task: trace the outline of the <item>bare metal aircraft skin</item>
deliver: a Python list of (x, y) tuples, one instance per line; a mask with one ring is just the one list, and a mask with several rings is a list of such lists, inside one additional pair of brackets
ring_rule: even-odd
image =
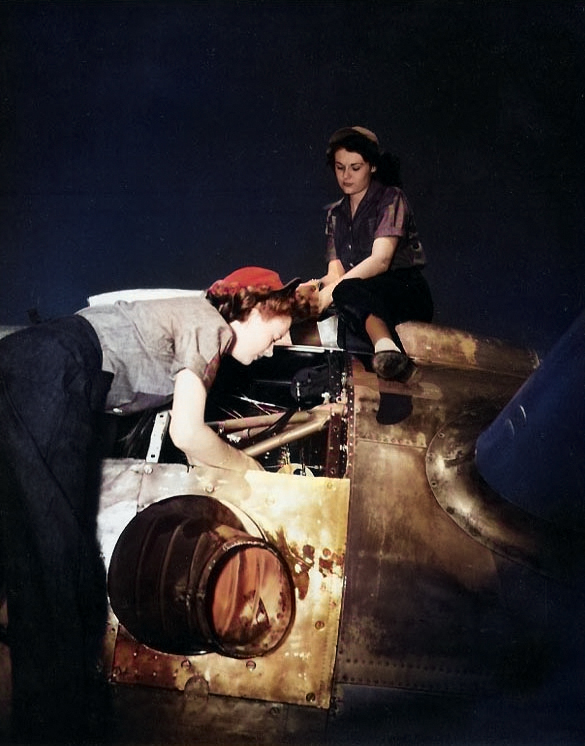
[[(110, 592), (110, 617), (104, 640), (103, 668), (111, 684), (115, 713), (112, 743), (399, 744), (582, 743), (585, 732), (580, 716), (585, 678), (583, 566), (583, 523), (564, 514), (541, 516), (497, 493), (477, 467), (478, 441), (543, 366), (533, 352), (455, 329), (407, 322), (398, 328), (406, 349), (418, 366), (415, 376), (406, 384), (380, 381), (371, 371), (368, 353), (294, 344), (247, 368), (223, 362), (208, 405), (208, 422), (229, 442), (259, 459), (266, 471), (237, 476), (216, 469), (188, 468), (167, 437), (168, 412), (159, 411), (119, 424), (110, 456), (104, 460), (99, 529)], [(9, 650), (2, 645), (1, 667), (4, 723), (9, 711)]]

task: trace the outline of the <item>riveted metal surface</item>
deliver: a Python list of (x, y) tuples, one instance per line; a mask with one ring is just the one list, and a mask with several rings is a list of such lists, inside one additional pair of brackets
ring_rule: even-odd
[(151, 686), (184, 690), (187, 683), (194, 675), (193, 667), (190, 658), (165, 654), (140, 644), (120, 625), (118, 631), (110, 676), (113, 683), (139, 684), (145, 686)]
[[(279, 549), (292, 574), (296, 596), (296, 616), (290, 634), (278, 649), (265, 656), (251, 660), (237, 660), (214, 654), (187, 657), (166, 655), (133, 641), (124, 630), (118, 635), (110, 675), (115, 682), (181, 689), (193, 675), (207, 684), (210, 694), (259, 699), (322, 708), (329, 707), (342, 599), (350, 484), (347, 480), (252, 472), (243, 477), (218, 470), (189, 470), (178, 464), (145, 464), (140, 477), (136, 462), (119, 460), (105, 464), (104, 503), (108, 508), (101, 511), (100, 532), (111, 538), (126, 526), (115, 522), (128, 519), (127, 493), (121, 494), (119, 504), (108, 490), (131, 483), (138, 510), (162, 498), (180, 494), (211, 495), (247, 515), (251, 531), (258, 531)], [(108, 514), (117, 527), (106, 526)]]
[(338, 414), (334, 414), (331, 419), (330, 427), (328, 429), (328, 433), (326, 450), (327, 450), (325, 469), (326, 476), (335, 477), (338, 471), (339, 456), (340, 452), (345, 446), (345, 433), (346, 429), (344, 423), (344, 419)]
[[(477, 521), (477, 506), (465, 512), (467, 495), (479, 486), (469, 464), (477, 425), (464, 419), (497, 410), (522, 384), (522, 375), (502, 369), (491, 374), (473, 362), (482, 343), (463, 338), (464, 350), (450, 349), (448, 340), (436, 340), (438, 361), (417, 357), (420, 376), (410, 385), (381, 382), (354, 360), (347, 407), (346, 438), (347, 480), (280, 475), (239, 476), (219, 471), (127, 460), (104, 463), (104, 486), (99, 521), (104, 554), (136, 512), (163, 498), (179, 494), (209, 495), (229, 505), (244, 522), (250, 534), (272, 538), (294, 572), (300, 608), (308, 610), (298, 639), (288, 655), (219, 663), (214, 656), (166, 656), (136, 643), (113, 617), (108, 625), (104, 663), (111, 679), (116, 722), (115, 743), (318, 744), (391, 743), (484, 743), (484, 735), (494, 743), (583, 743), (583, 738), (563, 738), (581, 732), (585, 651), (582, 632), (585, 595), (569, 585), (487, 544), (475, 527), (492, 524), (505, 507), (492, 502), (493, 513)], [(335, 657), (334, 630), (340, 602), (329, 591), (346, 583), (333, 687), (330, 666)], [(379, 408), (388, 394), (400, 397), (389, 410), (385, 425)], [(349, 536), (341, 531), (351, 482)], [(0, 682), (4, 688), (6, 648), (0, 644)], [(0, 697), (0, 738), (4, 733), (4, 697)], [(461, 366), (448, 362), (448, 355), (465, 358)], [(328, 443), (344, 446), (343, 434)]]
[(459, 693), (492, 689), (497, 672), (490, 663), (494, 660), (494, 651), (506, 647), (507, 613), (496, 604), (498, 586), (493, 554), (464, 534), (439, 507), (424, 476), (424, 449), (413, 449), (361, 440), (356, 444), (355, 483), (350, 512), (349, 561), (346, 568), (347, 583), (336, 676), (338, 682)]
[[(521, 378), (504, 374), (497, 375), (478, 370), (456, 370), (429, 365), (420, 365), (416, 379), (413, 383), (407, 385), (378, 379), (373, 373), (367, 372), (359, 363), (354, 366), (353, 380), (362, 403), (360, 414), (356, 419), (356, 437), (391, 444), (426, 448), (443, 424), (453, 419), (469, 404), (491, 402), (499, 409), (514, 395), (523, 382)], [(381, 415), (388, 399), (390, 408), (394, 405), (390, 398), (399, 396), (405, 401), (410, 400), (412, 410), (407, 418), (381, 427)]]
[(117, 724), (116, 744), (178, 744), (182, 746), (195, 743), (240, 746), (247, 744), (312, 744), (325, 731), (328, 710), (209, 694), (200, 680), (194, 675), (183, 691), (140, 686), (116, 686), (113, 693)]
[[(463, 369), (419, 363), (417, 376), (409, 385), (380, 381), (358, 364), (354, 366), (353, 377), (357, 399), (355, 433), (346, 590), (336, 673), (336, 683), (398, 688), (455, 695), (494, 691), (501, 682), (515, 629), (505, 601), (500, 596), (496, 563), (492, 552), (461, 530), (436, 501), (425, 472), (426, 450), (441, 427), (471, 404), (489, 405), (496, 412), (523, 382), (520, 374), (511, 375), (503, 364), (496, 374), (475, 367), (478, 347), (448, 337), (434, 342), (445, 360), (462, 357)], [(519, 354), (516, 369), (532, 368), (531, 357)], [(384, 425), (385, 397), (391, 406)], [(487, 367), (497, 368), (499, 363), (492, 361)], [(418, 344), (425, 342), (418, 333)]]

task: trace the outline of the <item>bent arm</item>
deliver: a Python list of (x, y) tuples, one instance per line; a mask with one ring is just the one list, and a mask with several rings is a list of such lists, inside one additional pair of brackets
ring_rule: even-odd
[(320, 310), (327, 308), (332, 302), (332, 293), (337, 284), (345, 279), (358, 278), (365, 279), (382, 274), (388, 270), (397, 247), (399, 240), (397, 236), (386, 236), (377, 238), (373, 241), (371, 254), (344, 274), (340, 260), (335, 260), (329, 263), (328, 278), (331, 273), (331, 265), (340, 264), (342, 273), (335, 278), (320, 291)]
[(201, 379), (188, 369), (183, 369), (176, 375), (169, 433), (175, 446), (184, 452), (190, 465), (205, 465), (243, 472), (250, 469), (261, 470), (261, 466), (252, 458), (225, 443), (210, 427), (205, 424), (204, 417), (207, 392)]
[(324, 287), (336, 282), (344, 275), (345, 271), (341, 262), (339, 259), (334, 259), (329, 261), (327, 274), (320, 279), (320, 282)]
[(386, 236), (377, 238), (373, 241), (372, 250), (370, 255), (348, 271), (341, 279), (359, 278), (366, 279), (383, 273), (387, 271), (390, 265), (398, 244), (399, 240), (397, 236)]

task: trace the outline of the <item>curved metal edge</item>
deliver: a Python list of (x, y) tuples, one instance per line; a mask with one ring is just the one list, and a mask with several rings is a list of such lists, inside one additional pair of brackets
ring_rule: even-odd
[(499, 495), (486, 483), (475, 466), (475, 445), (478, 436), (491, 422), (498, 413), (494, 406), (487, 404), (483, 407), (463, 412), (461, 416), (442, 427), (434, 436), (428, 448), (426, 458), (426, 470), (428, 482), (438, 503), (457, 525), (471, 537), (497, 554), (524, 565), (539, 573), (567, 583), (583, 585), (585, 561), (585, 548), (582, 537), (575, 533), (561, 529), (520, 509)]

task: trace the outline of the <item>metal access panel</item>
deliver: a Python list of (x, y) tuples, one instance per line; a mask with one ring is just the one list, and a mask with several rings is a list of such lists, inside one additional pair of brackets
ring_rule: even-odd
[(330, 705), (343, 590), (350, 488), (350, 480), (279, 473), (248, 472), (245, 477), (216, 470), (190, 470), (179, 464), (160, 464), (128, 459), (113, 459), (104, 461), (99, 531), (107, 567), (116, 542), (126, 525), (137, 513), (155, 502), (177, 495), (201, 495), (224, 502), (240, 515), (249, 533), (263, 536), (277, 548), (288, 565), (294, 584), (296, 606), (294, 622), (288, 635), (280, 647), (266, 655), (248, 659), (229, 658), (215, 653), (183, 656), (166, 654), (148, 647), (132, 637), (112, 612), (107, 634), (104, 659), (107, 673), (112, 683), (182, 690), (196, 689), (204, 693), (323, 708)]

